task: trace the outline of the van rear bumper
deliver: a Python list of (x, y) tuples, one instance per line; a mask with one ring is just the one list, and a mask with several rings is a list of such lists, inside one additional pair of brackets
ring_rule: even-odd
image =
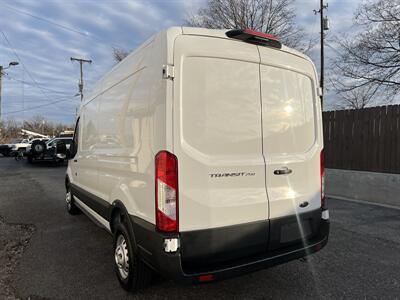
[[(175, 253), (168, 253), (164, 251), (164, 240), (171, 238), (179, 238), (180, 242), (185, 241), (184, 237), (185, 233), (175, 234), (166, 234), (157, 232), (154, 225), (136, 217), (131, 216), (138, 252), (142, 259), (154, 270), (164, 276), (179, 282), (186, 283), (201, 283), (200, 276), (205, 275), (212, 275), (212, 281), (220, 280), (256, 271), (296, 259), (301, 258), (321, 250), (328, 243), (329, 229), (330, 225), (329, 220), (319, 219), (317, 231), (303, 240), (290, 243), (286, 243), (281, 247), (267, 247), (260, 253), (248, 255), (244, 254), (244, 258), (239, 255), (232, 259), (212, 261), (213, 253), (211, 253), (207, 261), (200, 257), (197, 259), (192, 256), (189, 260), (183, 256), (182, 247)], [(321, 215), (321, 209), (312, 213)], [(204, 244), (205, 249), (209, 248), (210, 244)], [(224, 249), (226, 253), (230, 253), (230, 249)], [(286, 216), (285, 225), (288, 219)], [(295, 215), (293, 218), (298, 219)], [(240, 232), (240, 228), (236, 229)]]

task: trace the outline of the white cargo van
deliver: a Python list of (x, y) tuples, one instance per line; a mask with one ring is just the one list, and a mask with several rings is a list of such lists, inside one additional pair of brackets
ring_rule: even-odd
[(123, 288), (133, 291), (147, 283), (152, 270), (181, 282), (203, 282), (217, 280), (264, 268), (308, 255), (319, 250), (328, 242), (329, 216), (324, 204), (324, 179), (322, 119), (316, 70), (310, 59), (302, 54), (284, 46), (272, 36), (248, 30), (212, 30), (196, 28), (174, 27), (156, 34), (116, 66), (96, 84), (92, 92), (82, 103), (76, 127), (66, 179), (66, 198), (68, 210), (72, 214), (82, 211), (114, 235), (115, 271)]

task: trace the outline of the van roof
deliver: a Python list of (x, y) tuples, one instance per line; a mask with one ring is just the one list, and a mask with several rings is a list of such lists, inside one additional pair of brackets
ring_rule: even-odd
[[(173, 26), (175, 27), (170, 27), (152, 36), (143, 43), (131, 53), (127, 56), (129, 57), (140, 51), (151, 43), (155, 39), (157, 35), (164, 35), (166, 38), (168, 47), (173, 44), (177, 36), (182, 35), (195, 35), (200, 36), (220, 38), (224, 39), (233, 40), (239, 42), (238, 40), (230, 38), (226, 35), (227, 30), (228, 31), (232, 29), (212, 29), (193, 27), (183, 27)], [(81, 104), (83, 106), (90, 101), (101, 92), (103, 91), (104, 87), (101, 83), (102, 80), (119, 68), (121, 68), (121, 64), (117, 64), (108, 72), (96, 83), (88, 97), (84, 97), (84, 99)], [(277, 51), (280, 51), (295, 55), (306, 60), (307, 61), (312, 63), (311, 59), (307, 56), (296, 50), (288, 47), (282, 44), (281, 49), (271, 48)], [(121, 78), (127, 75), (123, 72), (119, 72), (118, 77)], [(167, 59), (170, 60), (169, 56)]]
[[(230, 30), (231, 29), (212, 29), (193, 27), (181, 27), (182, 31), (182, 34), (187, 35), (194, 35), (207, 36), (221, 38), (228, 39), (232, 39), (226, 36), (226, 32)], [(279, 51), (283, 51), (291, 54), (296, 55), (310, 61), (310, 58), (302, 53), (294, 49), (288, 47), (282, 44), (282, 48), (280, 49), (275, 49)], [(279, 36), (278, 39), (279, 41)]]

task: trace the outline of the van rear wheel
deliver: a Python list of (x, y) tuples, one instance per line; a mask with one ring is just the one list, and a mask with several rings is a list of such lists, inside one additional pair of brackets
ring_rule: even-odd
[(126, 225), (118, 221), (114, 226), (114, 251), (115, 271), (119, 282), (123, 289), (133, 292), (144, 288), (149, 285), (152, 275), (152, 271), (138, 256), (133, 250), (131, 237)]
[(68, 213), (72, 215), (76, 215), (81, 213), (80, 209), (76, 206), (74, 202), (73, 195), (69, 186), (68, 185), (66, 192), (66, 196), (65, 200), (66, 200), (67, 209)]

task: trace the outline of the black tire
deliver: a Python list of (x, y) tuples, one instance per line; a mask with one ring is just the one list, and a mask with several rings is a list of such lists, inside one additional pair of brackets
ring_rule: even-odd
[[(129, 232), (127, 224), (121, 223), (118, 219), (114, 226), (114, 244), (114, 268), (119, 282), (122, 288), (128, 291), (133, 292), (143, 289), (149, 285), (151, 281), (152, 275), (152, 271), (138, 256), (134, 251), (132, 245), (132, 238)], [(123, 248), (127, 251), (124, 255), (128, 260), (121, 258), (120, 262), (122, 266), (120, 267), (117, 262), (117, 257), (121, 254), (117, 247), (121, 246), (119, 238), (121, 237), (125, 240), (125, 246), (121, 248)], [(128, 270), (124, 269), (123, 264), (126, 260), (128, 265)], [(121, 274), (125, 271), (127, 273), (125, 277)], [(122, 268), (124, 271), (120, 271)]]
[(72, 192), (69, 186), (68, 186), (66, 190), (66, 204), (68, 213), (72, 215), (76, 215), (81, 214), (81, 212), (79, 208), (75, 205)]
[(31, 147), (31, 151), (30, 151), (32, 156), (36, 158), (38, 158), (42, 155), (43, 155), (47, 148), (46, 145), (47, 144), (43, 141), (36, 140), (32, 143)]
[(19, 150), (15, 152), (15, 157), (13, 158), (17, 161), (23, 160), (24, 157), (23, 150), (19, 149)]

